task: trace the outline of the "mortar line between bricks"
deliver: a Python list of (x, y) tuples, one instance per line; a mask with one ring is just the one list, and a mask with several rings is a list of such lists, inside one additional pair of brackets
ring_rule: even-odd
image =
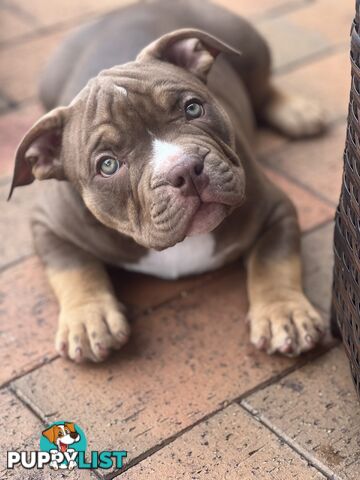
[(2, 390), (6, 388), (8, 388), (12, 389), (12, 383), (18, 380), (27, 375), (32, 373), (38, 369), (53, 362), (60, 357), (58, 354), (54, 353), (53, 356), (50, 356), (45, 360), (41, 363), (35, 365), (31, 368), (25, 372), (19, 373), (19, 374), (12, 377), (11, 378), (0, 385), (0, 390)]
[(1, 5), (0, 6), (4, 8), (6, 10), (12, 13), (20, 18), (29, 25), (34, 26), (39, 25), (37, 18), (33, 15), (27, 11), (23, 10), (19, 5), (13, 3), (6, 0), (3, 0)]
[(11, 268), (16, 266), (34, 255), (31, 254), (27, 254), (23, 256), (6, 264), (0, 267), (0, 274), (4, 273), (6, 271)]
[[(172, 296), (160, 303), (152, 307), (146, 307), (129, 317), (130, 320), (135, 321), (141, 317), (148, 315), (150, 311), (155, 312), (164, 306), (170, 303), (183, 298), (183, 291)], [(12, 377), (7, 381), (0, 385), (0, 389), (6, 388), (14, 382), (42, 367), (61, 357), (55, 353), (54, 356), (46, 361), (35, 366), (29, 370)], [(195, 294), (198, 289), (199, 289), (231, 274), (231, 272), (226, 271), (213, 278), (211, 278), (206, 282), (190, 288), (189, 290), (183, 290), (189, 295)], [(29, 254), (8, 264), (0, 269), (0, 274), (30, 258), (36, 256), (32, 254)], [(327, 220), (302, 233), (300, 236), (305, 237), (332, 223), (334, 220)], [(244, 268), (244, 266), (239, 263), (239, 268)], [(317, 305), (318, 308), (322, 309)]]
[(166, 447), (195, 427), (211, 418), (233, 404), (239, 405), (241, 400), (264, 388), (273, 384), (297, 370), (303, 367), (310, 362), (329, 352), (336, 345), (332, 345), (320, 352), (313, 352), (308, 354), (306, 358), (300, 358), (299, 362), (292, 366), (262, 382), (260, 384), (238, 396), (230, 400), (224, 400), (219, 407), (178, 432), (172, 435), (158, 444), (152, 447), (136, 457), (132, 460), (122, 469), (111, 473), (106, 476), (102, 477), (105, 480), (111, 480), (117, 477), (159, 451), (165, 447)]
[[(321, 356), (324, 355), (338, 344), (338, 342), (319, 352), (315, 352), (308, 354), (308, 356), (292, 366), (264, 381), (237, 397), (231, 400), (224, 400), (219, 407), (187, 427), (178, 432), (156, 445), (152, 447), (136, 457), (131, 461), (121, 470), (113, 472), (105, 477), (95, 472), (100, 479), (110, 480), (118, 476), (168, 445), (194, 427), (210, 418), (226, 408), (230, 405), (235, 403), (239, 404), (241, 400), (264, 388), (278, 382), (278, 381), (297, 370), (303, 367), (308, 363)], [(8, 388), (19, 400), (27, 408), (40, 420), (42, 424), (46, 425), (46, 417), (41, 412), (23, 392), (17, 388), (14, 382), (19, 379), (53, 362), (59, 358), (59, 354), (28, 371), (12, 379), (1, 386), (1, 390)], [(137, 318), (145, 314), (143, 311), (133, 317)]]
[(334, 223), (335, 215), (335, 210), (334, 213), (334, 218), (332, 219), (327, 219), (322, 222), (319, 223), (310, 228), (305, 231), (301, 232), (301, 238), (304, 238), (327, 226)]
[[(25, 42), (50, 33), (57, 33), (67, 28), (73, 28), (93, 18), (98, 18), (102, 16), (107, 15), (120, 9), (118, 8), (113, 8), (90, 12), (84, 15), (76, 16), (68, 20), (61, 22), (56, 22), (51, 25), (45, 26), (39, 25), (38, 20), (30, 14), (16, 6), (5, 3), (4, 7), (12, 10), (20, 16), (24, 16), (34, 24), (35, 21), (38, 26), (33, 31), (11, 40), (0, 42), (0, 47), (5, 48), (15, 46)], [(276, 8), (271, 8), (263, 13), (250, 16), (249, 19), (255, 23), (259, 20), (263, 20), (267, 18), (271, 19), (276, 18), (301, 8), (310, 4), (314, 0), (300, 0), (295, 3), (290, 1)]]
[[(346, 129), (347, 113), (345, 114), (340, 114), (331, 119), (327, 121), (325, 131), (317, 136), (307, 137), (296, 139), (292, 139), (288, 137), (284, 134), (279, 134), (285, 141), (280, 144), (281, 145), (271, 147), (266, 150), (258, 152), (258, 154), (255, 150), (255, 156), (260, 164), (264, 163), (266, 167), (267, 158), (275, 155), (284, 151), (290, 146), (298, 144), (302, 144), (308, 141), (321, 139), (325, 137), (332, 130), (342, 125), (344, 126), (344, 130)], [(264, 123), (260, 123), (257, 128), (258, 134), (261, 130), (273, 132), (277, 131)], [(344, 149), (345, 147), (345, 140), (344, 142)]]
[[(148, 311), (155, 312), (164, 306), (170, 303), (183, 298), (183, 292), (185, 291), (187, 295), (191, 295), (201, 288), (205, 286), (226, 276), (232, 273), (226, 271), (213, 278), (211, 278), (207, 281), (197, 286), (191, 287), (191, 289), (187, 290), (186, 289), (181, 292), (170, 297), (162, 302), (158, 304), (153, 307), (147, 307), (129, 316), (129, 320), (134, 321), (138, 320), (141, 317), (147, 316), (150, 312)], [(54, 353), (54, 355), (49, 357), (47, 360), (40, 363), (28, 370), (12, 377), (0, 385), (0, 390), (11, 386), (11, 384), (46, 365), (47, 365), (60, 358), (60, 355)], [(34, 257), (37, 255), (29, 255), (15, 261), (3, 268), (5, 270), (28, 258)], [(0, 268), (0, 275), (2, 271)]]
[[(273, 72), (276, 77), (280, 77), (283, 75), (290, 73), (299, 68), (322, 60), (333, 56), (341, 52), (348, 52), (350, 48), (350, 29), (349, 31), (349, 40), (345, 42), (340, 42), (323, 48), (318, 51), (305, 56), (274, 69)], [(349, 65), (350, 63), (350, 56), (349, 58)]]
[(277, 438), (283, 442), (294, 451), (309, 464), (325, 476), (328, 480), (344, 480), (320, 461), (307, 450), (295, 441), (279, 428), (274, 425), (264, 416), (259, 414), (257, 410), (254, 408), (244, 399), (239, 404), (239, 406), (249, 413), (252, 417), (273, 433)]
[[(99, 18), (117, 11), (120, 8), (112, 8), (98, 11), (93, 11), (86, 14), (77, 16), (62, 22), (56, 22), (51, 25), (35, 27), (33, 31), (11, 40), (0, 42), (0, 48), (10, 48), (21, 44), (27, 41), (35, 39), (47, 34), (54, 33), (58, 33), (68, 28), (72, 29), (93, 18)], [(271, 8), (263, 13), (249, 16), (249, 20), (256, 25), (256, 22), (267, 20), (275, 19), (302, 8), (310, 4), (315, 0), (300, 0), (296, 3), (288, 2), (276, 8)], [(21, 13), (27, 14), (27, 12), (23, 11)]]
[(293, 183), (307, 192), (311, 194), (323, 202), (328, 206), (335, 208), (337, 207), (337, 201), (336, 203), (330, 200), (322, 194), (316, 190), (304, 183), (296, 177), (292, 176), (291, 174), (272, 164), (268, 164), (266, 160), (264, 163), (267, 168), (280, 175), (287, 180)]
[(260, 21), (271, 20), (305, 8), (315, 3), (315, 0), (298, 0), (297, 2), (291, 1), (275, 7), (271, 7), (264, 13), (256, 14), (249, 19), (253, 20), (255, 22)]
[[(271, 163), (270, 162), (269, 158), (285, 152), (290, 146), (294, 146), (295, 143), (290, 140), (278, 147), (273, 149), (268, 153), (262, 153), (257, 157), (260, 164), (267, 168), (268, 168), (281, 175), (314, 195), (332, 207), (336, 206), (336, 204), (311, 187), (304, 183), (296, 177), (292, 176), (292, 174)], [(345, 115), (341, 115), (330, 121), (327, 125), (327, 129), (321, 137), (313, 137), (313, 141), (317, 138), (325, 138), (328, 133), (341, 125), (344, 125), (344, 131), (346, 131), (346, 126), (347, 114)], [(302, 141), (306, 141), (306, 139), (300, 139), (295, 142), (300, 144)], [(344, 140), (344, 150), (345, 148), (345, 138)]]
[[(23, 406), (27, 409), (40, 421), (43, 426), (44, 426), (48, 425), (42, 416), (36, 408), (23, 393), (19, 391), (11, 385), (9, 385), (9, 389), (14, 396), (20, 401)], [(30, 373), (32, 372), (27, 372)]]
[[(278, 147), (257, 156), (258, 162), (264, 167), (271, 170), (314, 196), (332, 208), (337, 207), (337, 204), (327, 198), (317, 191), (313, 189), (303, 182), (297, 177), (275, 165), (269, 163), (269, 158), (285, 152), (289, 147), (294, 145), (293, 141), (289, 140)], [(328, 124), (328, 130), (323, 134), (324, 139), (328, 133), (343, 124), (345, 131), (346, 127), (347, 114), (332, 119)], [(345, 139), (344, 141), (344, 150), (345, 148)], [(298, 140), (299, 144), (302, 140)]]

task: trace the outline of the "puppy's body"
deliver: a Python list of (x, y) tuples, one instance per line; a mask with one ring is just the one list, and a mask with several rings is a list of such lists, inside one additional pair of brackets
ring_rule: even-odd
[[(270, 70), (270, 56), (268, 48), (261, 36), (244, 20), (210, 3), (205, 7), (198, 2), (182, 0), (172, 3), (167, 1), (149, 2), (132, 5), (78, 31), (64, 43), (52, 60), (43, 77), (41, 96), (47, 109), (69, 104), (90, 79), (106, 68), (132, 61), (141, 49), (157, 38), (171, 30), (187, 27), (199, 28), (217, 36), (241, 51), (241, 58), (218, 58), (209, 75), (207, 85), (224, 107), (231, 118), (235, 131), (250, 146), (255, 140), (255, 114), (264, 103), (268, 94)], [(46, 214), (46, 221), (54, 232), (108, 263), (129, 269), (172, 279), (217, 268), (239, 257), (251, 246), (265, 218), (280, 194), (267, 182), (255, 163), (250, 159), (244, 164), (247, 181), (247, 202), (223, 222), (215, 231), (198, 238), (187, 238), (184, 245), (178, 245), (161, 253), (148, 251), (129, 239), (105, 227), (89, 214), (80, 197), (69, 183), (52, 182), (44, 190), (44, 198), (39, 202), (41, 214)], [(131, 136), (132, 124), (125, 126)], [(205, 249), (199, 248), (204, 240)]]
[[(42, 80), (42, 97), (47, 109), (71, 103), (69, 107), (54, 110), (28, 134), (19, 150), (13, 186), (29, 183), (34, 178), (67, 178), (70, 182), (47, 181), (34, 216), (33, 227), (36, 247), (47, 268), (51, 283), (61, 303), (60, 324), (57, 340), (58, 350), (76, 360), (86, 357), (99, 360), (126, 341), (128, 328), (103, 267), (99, 261), (167, 278), (176, 278), (217, 268), (242, 256), (246, 256), (249, 273), (251, 333), (253, 343), (271, 352), (298, 353), (313, 347), (325, 325), (302, 293), (299, 253), (299, 231), (294, 208), (286, 196), (267, 180), (254, 159), (252, 152), (256, 119), (261, 118), (288, 135), (297, 136), (316, 133), (323, 127), (316, 108), (279, 94), (270, 86), (270, 56), (265, 42), (247, 22), (211, 4), (181, 0), (176, 2), (157, 1), (133, 5), (80, 30), (64, 44), (54, 57)], [(90, 145), (121, 144), (123, 172), (121, 195), (128, 193), (118, 205), (117, 184), (89, 178)], [(177, 103), (186, 93), (205, 98), (205, 120), (185, 123), (179, 120)], [(194, 30), (201, 42), (193, 43), (192, 31), (160, 36), (183, 27), (201, 29), (241, 51), (242, 55), (234, 55), (230, 48)], [(33, 169), (32, 178), (22, 158), (26, 152)], [(101, 71), (114, 65), (94, 80), (87, 82)], [(141, 49), (137, 62), (132, 62)], [(219, 51), (224, 52), (213, 62)]]

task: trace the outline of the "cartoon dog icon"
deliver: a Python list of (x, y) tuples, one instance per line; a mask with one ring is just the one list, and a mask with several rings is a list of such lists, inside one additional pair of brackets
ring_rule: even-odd
[[(65, 423), (54, 425), (43, 431), (42, 434), (52, 443), (56, 445), (57, 449), (52, 450), (49, 452), (55, 452), (57, 451), (63, 453), (67, 452), (71, 454), (71, 453), (75, 451), (73, 448), (69, 448), (69, 446), (79, 441), (80, 437), (79, 433), (76, 431), (74, 423), (63, 422)], [(67, 468), (71, 470), (75, 468), (77, 464), (74, 460), (70, 460), (68, 465), (61, 463), (60, 468)], [(56, 470), (59, 468), (57, 461), (51, 461), (50, 466)]]

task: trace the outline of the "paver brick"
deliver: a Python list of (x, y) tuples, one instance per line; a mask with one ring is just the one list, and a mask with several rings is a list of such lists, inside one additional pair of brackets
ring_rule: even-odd
[(276, 70), (299, 61), (304, 61), (306, 58), (321, 52), (330, 47), (330, 42), (322, 35), (315, 30), (308, 30), (287, 18), (287, 16), (281, 16), (279, 17), (266, 19), (258, 23), (257, 27), (268, 43), (271, 50), (274, 70)]
[(345, 143), (346, 125), (342, 123), (330, 129), (328, 133), (321, 137), (316, 139), (306, 141), (289, 143), (283, 148), (278, 151), (263, 158), (265, 164), (270, 166), (279, 172), (284, 174), (289, 178), (299, 183), (304, 185), (317, 195), (331, 202), (334, 206), (338, 203), (340, 192), (343, 167), (343, 155)]
[(53, 340), (55, 334), (57, 307), (39, 263), (36, 259), (31, 258), (2, 273), (0, 279), (0, 314), (1, 318), (0, 337), (1, 342), (0, 357), (0, 384), (8, 381), (15, 376), (20, 375), (55, 356)]
[(347, 115), (350, 85), (350, 64), (349, 49), (345, 47), (338, 51), (331, 53), (316, 61), (307, 63), (280, 75), (275, 76), (274, 83), (287, 92), (306, 96), (310, 99), (317, 102), (324, 108), (328, 121), (334, 121), (342, 118), (345, 119)]
[(244, 0), (212, 0), (216, 3), (221, 5), (238, 14), (239, 15), (252, 18), (260, 18), (273, 15), (280, 14), (283, 9), (292, 8), (302, 8), (306, 4), (307, 0), (258, 0), (254, 1)]
[(307, 458), (330, 469), (342, 480), (354, 480), (359, 478), (360, 459), (359, 434), (360, 416), (359, 405), (351, 379), (347, 360), (343, 347), (337, 347), (326, 355), (298, 370), (272, 385), (255, 393), (241, 403), (250, 410), (267, 425), (276, 430), (278, 435), (286, 437), (288, 442), (303, 451)]
[(316, 0), (316, 2), (309, 2), (301, 8), (286, 15), (286, 18), (291, 22), (304, 28), (309, 32), (316, 32), (324, 37), (333, 47), (337, 44), (344, 44), (350, 41), (350, 30), (355, 13), (355, 5), (351, 2), (332, 0)]
[(336, 0), (319, 0), (315, 2), (309, 2), (298, 8), (276, 18), (270, 17), (262, 19), (257, 25), (264, 37), (268, 39), (273, 54), (274, 68), (278, 69), (286, 66), (304, 61), (308, 58), (329, 51), (338, 45), (343, 45), (350, 42), (350, 28), (355, 11), (347, 2), (340, 2)]
[(71, 0), (54, 0), (50, 3), (43, 0), (32, 0), (31, 4), (22, 0), (12, 0), (15, 5), (19, 6), (22, 10), (30, 15), (35, 19), (40, 27), (54, 27), (60, 24), (68, 23), (69, 25), (82, 22), (94, 15), (100, 15), (104, 13), (126, 5), (132, 3), (136, 0), (103, 0), (100, 2), (96, 0), (78, 0), (75, 2)]
[(14, 11), (10, 11), (0, 7), (1, 22), (0, 39), (0, 47), (7, 43), (32, 32), (33, 26), (24, 20), (21, 16), (17, 15)]
[[(7, 389), (2, 389), (0, 392), (0, 430), (7, 433), (1, 436), (1, 444), (0, 451), (1, 455), (0, 466), (0, 478), (17, 478), (11, 475), (11, 471), (6, 470), (6, 452), (12, 450), (18, 450), (25, 449), (32, 450), (37, 449), (41, 430), (41, 423), (37, 417), (20, 402), (12, 392)], [(21, 474), (24, 475), (24, 470)]]
[(0, 251), (0, 269), (5, 267), (14, 262), (33, 253), (33, 247), (32, 238), (30, 230), (30, 222), (31, 210), (34, 203), (34, 194), (35, 188), (30, 187), (19, 190), (11, 201), (5, 204), (9, 191), (9, 186), (6, 182), (4, 185), (0, 185), (0, 202), (4, 205), (3, 210), (0, 216), (0, 230), (1, 234)]
[[(2, 319), (0, 331), (1, 348), (0, 353), (0, 385), (30, 370), (56, 356), (54, 348), (54, 337), (57, 325), (58, 307), (49, 285), (42, 265), (36, 257), (31, 257), (2, 272), (0, 278), (0, 315)], [(224, 274), (226, 270), (189, 278), (175, 282), (168, 282), (148, 276), (116, 270), (112, 270), (112, 276), (119, 299), (127, 305), (131, 316), (138, 314), (142, 311), (147, 311), (179, 295), (185, 295), (191, 290), (199, 287)]]
[(252, 479), (287, 480), (291, 478), (299, 480), (318, 480), (326, 478), (317, 471), (268, 430), (252, 418), (237, 405), (231, 405), (209, 419), (201, 423), (158, 452), (116, 478), (127, 480), (153, 480), (161, 478), (169, 480), (189, 479), (196, 480), (208, 479), (219, 480), (248, 480)]
[(91, 447), (102, 450), (119, 446), (128, 450), (130, 460), (197, 421), (220, 407), (226, 402), (243, 394), (261, 383), (286, 370), (302, 359), (296, 360), (275, 356), (270, 359), (267, 355), (256, 350), (250, 345), (248, 333), (244, 318), (247, 306), (243, 281), (243, 273), (240, 269), (156, 310), (152, 314), (141, 316), (133, 322), (133, 335), (130, 343), (108, 362), (100, 365), (77, 366), (61, 359), (44, 366), (17, 380), (12, 384), (17, 392), (44, 418), (52, 421), (54, 414), (74, 418), (91, 432), (89, 440)]
[(16, 101), (19, 102), (35, 98), (37, 95), (38, 82), (40, 74), (49, 59), (51, 54), (59, 44), (61, 40), (66, 34), (67, 30), (63, 30), (51, 33), (30, 39), (25, 42), (8, 46), (1, 50), (0, 84), (4, 94)]
[(300, 226), (303, 231), (306, 231), (320, 224), (333, 219), (335, 214), (335, 209), (324, 202), (311, 193), (300, 187), (293, 182), (288, 180), (274, 171), (268, 168), (263, 169), (270, 180), (274, 183), (283, 191), (286, 193), (296, 206), (299, 217)]

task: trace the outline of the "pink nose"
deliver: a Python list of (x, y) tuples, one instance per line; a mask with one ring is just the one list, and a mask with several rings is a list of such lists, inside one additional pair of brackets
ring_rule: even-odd
[(179, 161), (166, 175), (166, 180), (175, 188), (180, 190), (183, 195), (195, 195), (201, 192), (208, 182), (208, 178), (204, 171), (204, 159), (196, 155), (192, 156), (187, 156)]

